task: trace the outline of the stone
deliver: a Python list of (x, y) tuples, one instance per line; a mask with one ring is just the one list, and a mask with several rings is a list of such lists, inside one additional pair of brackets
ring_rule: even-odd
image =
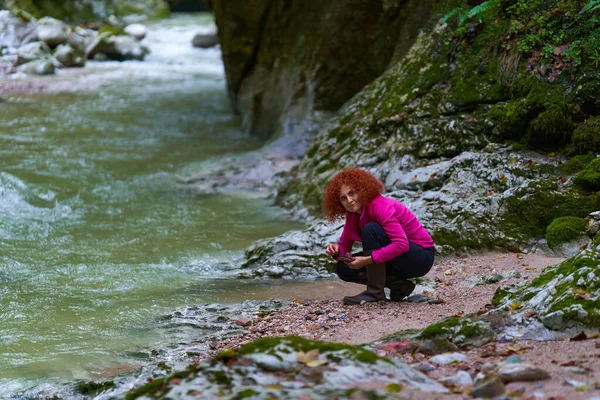
[(522, 363), (522, 359), (517, 355), (514, 354), (509, 356), (503, 361), (506, 363)]
[(147, 29), (144, 25), (136, 23), (125, 26), (124, 31), (138, 40), (142, 40), (146, 37), (147, 33)]
[(94, 58), (96, 54), (101, 53), (106, 55), (109, 59), (119, 61), (136, 60), (140, 61), (144, 59), (149, 50), (140, 44), (140, 42), (133, 37), (128, 35), (119, 35), (115, 36), (107, 32), (98, 35), (90, 45), (87, 50), (87, 58)]
[(459, 350), (457, 346), (453, 343), (448, 340), (440, 339), (435, 340), (428, 340), (424, 342), (420, 345), (416, 351), (423, 354), (428, 355), (436, 355), (444, 353), (453, 352)]
[(445, 365), (450, 364), (456, 362), (469, 362), (469, 358), (460, 353), (445, 353), (443, 354), (439, 354), (430, 358), (430, 362), (440, 365)]
[(33, 20), (28, 20), (25, 18), (20, 18), (13, 15), (10, 11), (4, 10), (0, 10), (0, 48), (4, 47), (11, 48), (18, 48), (26, 44), (37, 40), (37, 26)]
[(17, 50), (17, 65), (21, 65), (29, 62), (35, 60), (48, 57), (51, 51), (50, 47), (44, 42), (40, 41), (36, 41), (25, 45), (21, 47)]
[(37, 21), (37, 34), (39, 39), (52, 47), (55, 47), (66, 42), (69, 39), (70, 27), (63, 22), (51, 17), (44, 17)]
[(453, 386), (462, 387), (470, 386), (473, 384), (473, 380), (468, 372), (464, 371), (458, 371), (455, 375), (448, 377), (442, 378), (440, 381), (445, 384)]
[(210, 48), (215, 46), (219, 44), (219, 40), (215, 31), (210, 33), (199, 33), (195, 35), (192, 41), (193, 47), (204, 48)]
[(549, 379), (550, 377), (549, 373), (543, 369), (539, 367), (528, 364), (520, 363), (508, 363), (504, 362), (498, 364), (497, 371), (498, 374), (504, 383), (513, 382), (533, 381), (540, 380)]
[(44, 59), (35, 60), (22, 65), (18, 68), (18, 71), (26, 74), (33, 75), (49, 75), (53, 74), (55, 70), (55, 66), (50, 60)]
[(479, 397), (486, 398), (493, 398), (501, 395), (505, 393), (505, 388), (504, 384), (498, 375), (493, 373), (489, 373), (483, 377), (483, 379), (476, 381), (473, 389), (471, 395), (475, 398)]
[(85, 64), (85, 57), (76, 50), (68, 44), (60, 44), (56, 49), (54, 54), (54, 58), (58, 61), (65, 67), (83, 67)]

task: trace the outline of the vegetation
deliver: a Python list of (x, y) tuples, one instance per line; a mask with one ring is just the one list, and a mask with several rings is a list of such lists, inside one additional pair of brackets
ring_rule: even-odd
[(573, 217), (558, 217), (548, 227), (546, 231), (546, 240), (551, 247), (554, 247), (562, 243), (568, 242), (585, 234), (586, 224), (585, 220), (583, 218)]

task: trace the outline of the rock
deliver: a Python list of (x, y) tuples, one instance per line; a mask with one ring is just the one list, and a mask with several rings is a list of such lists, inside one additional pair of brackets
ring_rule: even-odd
[(51, 51), (50, 47), (44, 42), (40, 41), (36, 42), (30, 43), (19, 48), (17, 52), (17, 65), (21, 65), (29, 62), (35, 60), (48, 57)]
[(518, 363), (507, 363), (505, 362), (498, 364), (497, 371), (499, 375), (504, 383), (513, 382), (532, 381), (548, 379), (551, 378), (547, 371), (539, 367), (528, 364)]
[(449, 377), (443, 378), (440, 381), (445, 384), (453, 386), (462, 387), (470, 386), (474, 383), (469, 373), (465, 371), (459, 371), (454, 375)]
[(12, 13), (6, 10), (0, 10), (0, 48), (4, 47), (13, 48), (18, 48), (26, 44), (37, 40), (37, 26), (33, 20), (29, 20), (26, 18), (15, 17)]
[(471, 393), (474, 398), (480, 397), (485, 398), (492, 398), (504, 394), (505, 390), (504, 384), (498, 375), (493, 373), (489, 373), (482, 378), (481, 380), (475, 381), (475, 385)]
[(509, 356), (504, 360), (504, 363), (512, 363), (516, 364), (518, 363), (522, 363), (522, 362), (521, 358), (517, 355), (514, 354)]
[(453, 343), (448, 340), (444, 339), (437, 339), (433, 340), (428, 340), (424, 342), (420, 345), (416, 351), (423, 354), (428, 355), (435, 355), (449, 352), (458, 351), (458, 347)]
[(40, 60), (35, 60), (22, 65), (18, 69), (18, 71), (26, 74), (33, 75), (48, 75), (53, 74), (55, 70), (55, 66), (50, 60), (44, 59), (38, 59)]
[(57, 47), (54, 54), (55, 59), (61, 63), (65, 67), (83, 67), (85, 64), (85, 60), (84, 56), (68, 44), (62, 44)]
[(309, 8), (298, 2), (285, 3), (251, 2), (244, 0), (216, 0), (211, 2), (222, 48), (229, 93), (251, 132), (264, 137), (272, 136), (287, 121), (301, 121), (308, 113), (297, 114), (299, 109), (333, 110), (338, 108), (386, 69), (393, 57), (398, 57), (405, 53), (428, 18), (431, 5), (426, 2), (403, 2), (374, 7), (370, 0), (357, 0), (349, 7), (343, 7), (337, 2), (314, 2)]
[(73, 31), (69, 35), (68, 44), (82, 54), (86, 54), (87, 49), (93, 42), (98, 35), (98, 32), (91, 29), (87, 29), (79, 27), (75, 27)]
[(419, 371), (424, 372), (430, 372), (435, 370), (435, 367), (428, 365), (413, 365), (413, 368)]
[(40, 19), (37, 23), (38, 26), (37, 31), (38, 38), (52, 47), (55, 47), (68, 41), (70, 31), (70, 27), (63, 22), (51, 17), (45, 17)]
[(235, 321), (236, 326), (237, 325), (242, 326), (249, 326), (252, 324), (252, 320), (248, 318), (241, 318)]
[(132, 36), (138, 40), (142, 40), (146, 37), (147, 33), (147, 30), (145, 26), (141, 24), (135, 23), (136, 24), (132, 24), (128, 25), (124, 28), (125, 32)]
[(219, 44), (219, 40), (215, 31), (210, 33), (199, 33), (194, 36), (192, 43), (193, 47), (204, 48), (208, 48), (213, 47)]
[(456, 362), (469, 362), (469, 359), (464, 355), (460, 353), (446, 353), (442, 354), (439, 354), (430, 358), (430, 362), (440, 365), (445, 365), (450, 364)]
[(98, 35), (93, 42), (87, 49), (87, 58), (94, 58), (95, 55), (99, 53), (105, 54), (111, 60), (123, 61), (130, 60), (143, 60), (149, 51), (146, 47), (142, 46), (136, 39), (131, 36), (127, 36), (121, 35), (115, 36), (107, 32)]

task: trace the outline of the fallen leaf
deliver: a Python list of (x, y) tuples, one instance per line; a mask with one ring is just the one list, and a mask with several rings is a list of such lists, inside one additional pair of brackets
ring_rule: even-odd
[(403, 390), (401, 389), (403, 388), (401, 384), (393, 383), (386, 385), (386, 390), (390, 393), (397, 393)]
[(301, 351), (297, 352), (296, 357), (296, 359), (298, 362), (306, 364), (311, 361), (317, 360), (319, 355), (319, 351), (318, 349), (314, 349), (305, 353), (305, 352)]
[(305, 363), (306, 365), (307, 366), (311, 368), (317, 367), (328, 363), (328, 361), (326, 360), (320, 360), (316, 359), (318, 360), (312, 360)]
[(572, 341), (580, 341), (587, 340), (588, 338), (586, 334), (582, 330), (582, 332), (575, 336), (570, 338), (569, 340)]

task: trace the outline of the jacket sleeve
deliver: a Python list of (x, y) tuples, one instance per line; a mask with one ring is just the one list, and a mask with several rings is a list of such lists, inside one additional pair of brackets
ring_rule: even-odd
[(347, 253), (352, 251), (353, 243), (354, 245), (354, 240), (350, 239), (348, 236), (348, 231), (347, 233), (349, 222), (348, 224), (348, 219), (346, 219), (340, 239), (338, 243), (339, 247), (339, 253), (337, 258), (336, 256), (336, 260), (341, 256)]
[(381, 203), (376, 206), (372, 212), (372, 217), (375, 222), (381, 225), (392, 243), (382, 248), (372, 252), (372, 258), (375, 263), (381, 263), (386, 262), (408, 251), (409, 249), (409, 242), (402, 226), (395, 215), (395, 208), (393, 203)]

